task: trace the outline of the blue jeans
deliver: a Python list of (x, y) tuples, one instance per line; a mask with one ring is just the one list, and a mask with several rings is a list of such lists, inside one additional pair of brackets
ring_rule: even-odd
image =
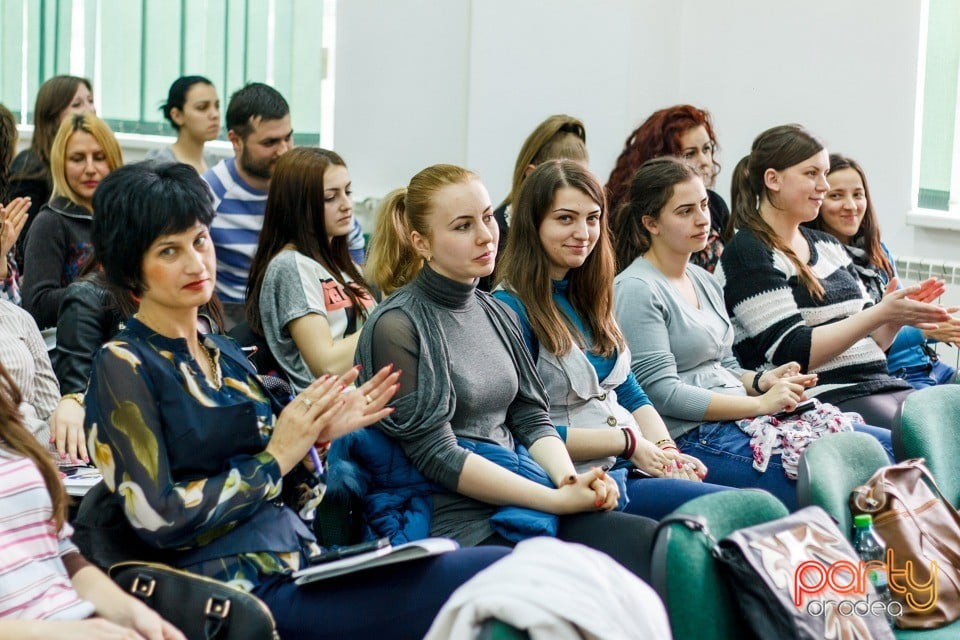
[(298, 587), (288, 576), (278, 575), (264, 581), (252, 592), (266, 603), (275, 618), (280, 637), (284, 640), (306, 640), (384, 638), (419, 639), (423, 637), (441, 607), (453, 591), (474, 575), (508, 553), (509, 548), (488, 546), (462, 549), (435, 557), (383, 567), (304, 585)]
[[(708, 478), (712, 483), (739, 488), (758, 488), (770, 492), (784, 503), (791, 512), (797, 509), (796, 481), (786, 478), (779, 453), (771, 457), (766, 472), (760, 473), (753, 468), (753, 455), (750, 445), (750, 438), (731, 421), (703, 423), (675, 440), (682, 452), (700, 459), (708, 468)], [(855, 430), (874, 436), (883, 446), (892, 462), (894, 460), (890, 430), (867, 425), (855, 425)]]
[(697, 482), (689, 480), (668, 478), (627, 479), (627, 491), (629, 502), (624, 510), (627, 513), (644, 516), (657, 520), (670, 513), (686, 502), (702, 495), (721, 491), (730, 490), (730, 487), (704, 482)]

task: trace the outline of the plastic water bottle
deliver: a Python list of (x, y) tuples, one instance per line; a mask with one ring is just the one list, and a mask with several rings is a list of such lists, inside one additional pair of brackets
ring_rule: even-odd
[(894, 619), (890, 611), (890, 604), (892, 599), (889, 587), (886, 566), (886, 545), (874, 529), (871, 514), (864, 514), (854, 516), (855, 531), (854, 536), (854, 547), (861, 558), (864, 562), (877, 561), (884, 563), (884, 569), (871, 568), (868, 573), (868, 578), (873, 585), (878, 597), (884, 603), (888, 623), (893, 627)]

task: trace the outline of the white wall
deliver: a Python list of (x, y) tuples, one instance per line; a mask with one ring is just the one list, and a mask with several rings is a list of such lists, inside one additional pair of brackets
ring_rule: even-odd
[(604, 182), (628, 133), (654, 109), (685, 101), (712, 111), (721, 143), (719, 190), (727, 195), (730, 169), (748, 149), (754, 136), (769, 126), (797, 120), (822, 136), (829, 148), (856, 157), (867, 170), (887, 243), (895, 253), (960, 259), (959, 233), (906, 226), (905, 215), (913, 203), (912, 176), (921, 0), (809, 0), (802, 4), (761, 0), (351, 0), (339, 2), (335, 141), (348, 163), (359, 195), (380, 195), (407, 182), (415, 172), (431, 163), (454, 162), (479, 171), (497, 203), (506, 193), (515, 157), (524, 138), (547, 114), (566, 112), (584, 119), (593, 168)]

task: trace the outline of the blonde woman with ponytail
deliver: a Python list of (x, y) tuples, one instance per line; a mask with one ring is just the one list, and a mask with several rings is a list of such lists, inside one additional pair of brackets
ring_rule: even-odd
[[(378, 423), (381, 431), (400, 444), (412, 465), (436, 487), (429, 491), (429, 535), (452, 537), (462, 545), (512, 544), (529, 535), (552, 535), (600, 549), (640, 576), (647, 575), (652, 520), (616, 511), (620, 490), (604, 468), (595, 467), (579, 474), (550, 419), (548, 398), (510, 310), (476, 287), (479, 278), (492, 274), (500, 236), (488, 193), (476, 174), (452, 165), (435, 165), (415, 175), (407, 188), (391, 193), (381, 207), (366, 269), (368, 279), (388, 296), (370, 315), (360, 337), (357, 360), (362, 364), (361, 380), (373, 375), (377, 368), (391, 364), (402, 370), (394, 413)], [(549, 522), (538, 533), (504, 531), (496, 521), (510, 505), (539, 511)], [(513, 460), (508, 468), (494, 461)]]
[(828, 190), (829, 155), (823, 144), (802, 126), (791, 124), (771, 128), (755, 138), (750, 155), (734, 170), (733, 225), (739, 230), (723, 254), (716, 274), (723, 287), (724, 299), (736, 332), (734, 350), (744, 367), (771, 368), (796, 360), (804, 371), (817, 374), (819, 383), (806, 394), (862, 415), (866, 423), (889, 428), (897, 408), (913, 387), (888, 375), (884, 353), (901, 327), (911, 325), (928, 330), (949, 319), (947, 309), (931, 303), (943, 292), (943, 281), (931, 278), (913, 287), (897, 290), (896, 279), (892, 280), (880, 302), (874, 305), (865, 292), (843, 246), (831, 235), (800, 226), (816, 218)]

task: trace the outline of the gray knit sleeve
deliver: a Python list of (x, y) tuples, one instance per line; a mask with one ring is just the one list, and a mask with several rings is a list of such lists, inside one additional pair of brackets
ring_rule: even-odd
[(619, 277), (615, 285), (615, 313), (632, 355), (631, 367), (635, 376), (659, 413), (668, 416), (685, 420), (702, 421), (712, 397), (711, 391), (684, 383), (679, 377), (671, 339), (681, 340), (682, 336), (672, 336), (669, 328), (672, 311), (672, 306), (653, 285), (641, 279), (630, 277)]
[[(389, 418), (378, 423), (385, 433), (398, 440), (415, 467), (428, 478), (453, 491), (457, 489), (460, 473), (469, 453), (458, 444), (450, 422), (453, 415), (453, 405), (445, 367), (435, 367), (432, 358), (421, 358), (419, 335), (408, 314), (398, 307), (382, 313), (376, 318), (372, 336), (372, 370), (376, 371), (390, 363), (402, 371), (397, 399), (392, 403), (396, 410)], [(433, 393), (443, 386), (447, 388), (447, 394)]]

